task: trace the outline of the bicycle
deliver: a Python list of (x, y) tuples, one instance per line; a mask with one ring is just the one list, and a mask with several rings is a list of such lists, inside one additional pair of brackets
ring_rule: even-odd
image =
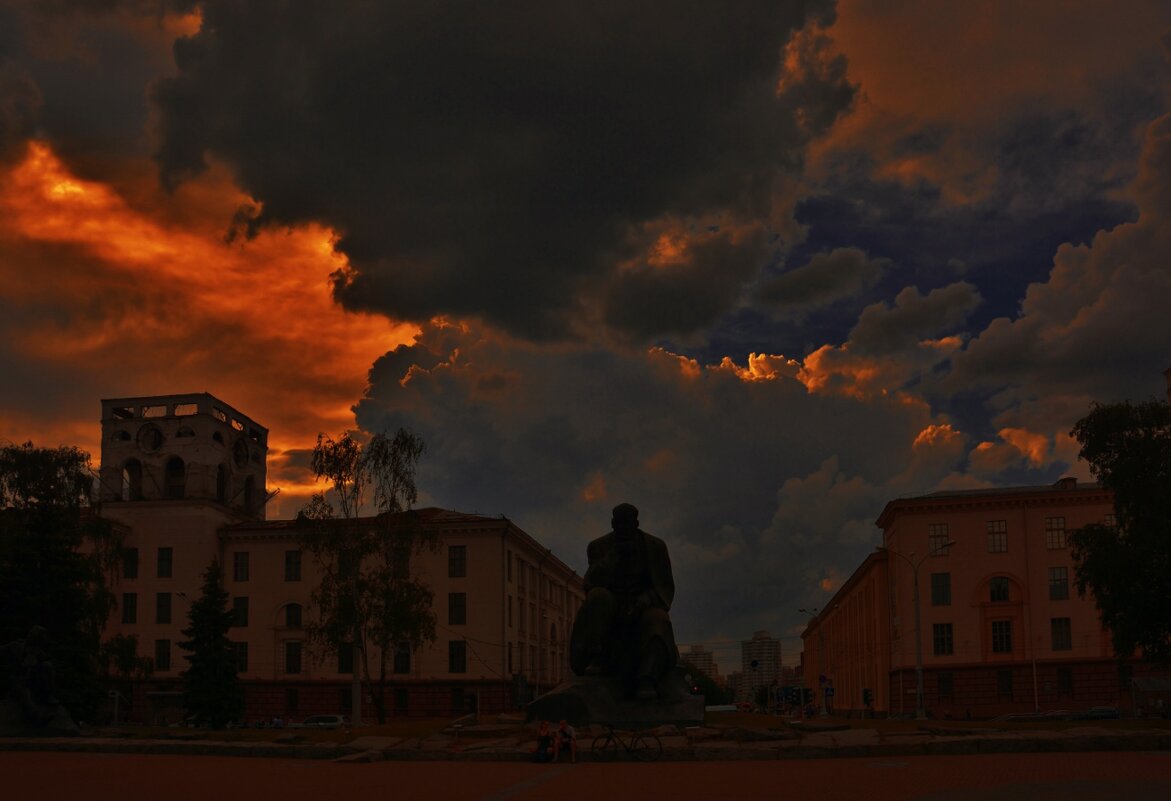
[(598, 761), (612, 761), (618, 756), (618, 746), (622, 747), (628, 755), (639, 761), (648, 762), (656, 761), (662, 755), (662, 745), (660, 739), (654, 734), (639, 732), (631, 732), (628, 738), (624, 739), (621, 732), (617, 732), (611, 724), (605, 724), (606, 732), (595, 737), (591, 746), (592, 757)]

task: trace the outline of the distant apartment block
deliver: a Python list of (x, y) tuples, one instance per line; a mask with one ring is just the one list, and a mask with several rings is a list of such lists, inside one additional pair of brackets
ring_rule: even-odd
[(714, 653), (700, 644), (694, 644), (689, 646), (688, 650), (681, 653), (681, 657), (705, 676), (713, 681), (719, 681), (718, 667), (714, 661)]
[(759, 688), (772, 686), (779, 683), (782, 677), (781, 648), (780, 640), (773, 638), (767, 630), (755, 631), (752, 638), (741, 642), (742, 659), (741, 666), (741, 681), (737, 691), (736, 700), (752, 702)]

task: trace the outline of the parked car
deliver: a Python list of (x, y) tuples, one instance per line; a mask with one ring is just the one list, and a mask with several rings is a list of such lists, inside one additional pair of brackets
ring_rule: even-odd
[(350, 725), (348, 721), (343, 715), (314, 715), (308, 717), (295, 727), (302, 728), (311, 728), (334, 729)]

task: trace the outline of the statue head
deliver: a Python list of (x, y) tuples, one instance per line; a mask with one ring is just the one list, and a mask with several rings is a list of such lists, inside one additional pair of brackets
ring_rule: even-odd
[(638, 519), (638, 509), (634, 506), (628, 503), (624, 503), (614, 507), (612, 514), (612, 527), (616, 530), (630, 530), (637, 529), (639, 524)]

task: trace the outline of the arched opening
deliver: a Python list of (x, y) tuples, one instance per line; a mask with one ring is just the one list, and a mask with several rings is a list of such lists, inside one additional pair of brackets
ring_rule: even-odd
[(178, 457), (173, 457), (166, 462), (164, 479), (165, 491), (165, 497), (169, 499), (182, 499), (185, 495), (186, 472), (183, 460)]
[(228, 490), (228, 472), (224, 463), (217, 466), (216, 483), (216, 497), (219, 502), (223, 504), (227, 504)]
[(247, 476), (244, 481), (243, 494), (243, 509), (249, 514), (253, 514), (255, 506), (255, 480), (253, 476)]
[(136, 459), (130, 459), (125, 464), (122, 471), (122, 480), (121, 499), (125, 501), (136, 501), (142, 499), (142, 464)]

